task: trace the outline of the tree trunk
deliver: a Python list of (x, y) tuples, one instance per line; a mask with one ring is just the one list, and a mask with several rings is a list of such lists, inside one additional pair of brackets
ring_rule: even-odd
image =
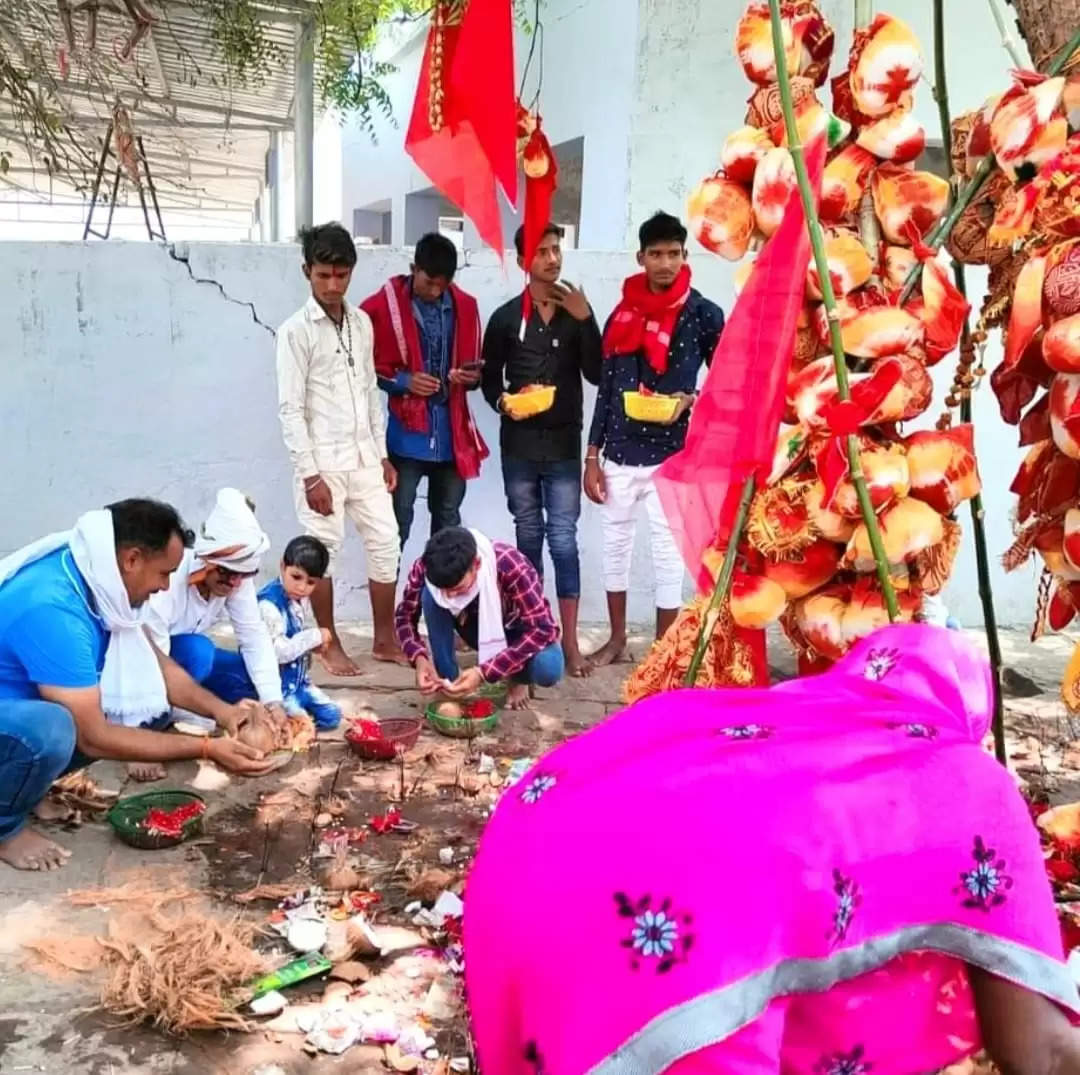
[(1055, 56), (1068, 42), (1080, 25), (1080, 0), (1009, 0), (1016, 12), (1018, 27), (1029, 48), (1035, 69), (1045, 70)]

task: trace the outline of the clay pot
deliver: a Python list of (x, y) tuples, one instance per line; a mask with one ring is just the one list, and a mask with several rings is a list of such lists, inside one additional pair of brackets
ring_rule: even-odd
[(796, 187), (796, 175), (791, 153), (785, 148), (777, 147), (767, 152), (757, 167), (754, 179), (752, 198), (753, 211), (758, 230), (767, 237), (772, 236), (778, 229), (782, 221), (791, 196)]
[(709, 251), (732, 261), (740, 260), (747, 252), (754, 225), (754, 218), (750, 197), (745, 189), (732, 179), (718, 174), (701, 181), (693, 190), (688, 200), (688, 213), (690, 229), (699, 242)]
[[(899, 501), (880, 515), (880, 531), (887, 561), (892, 565), (903, 564), (944, 539), (944, 523), (941, 515), (924, 502), (909, 497)], [(877, 569), (865, 524), (859, 524), (848, 546), (844, 561), (857, 572), (870, 573)]]
[(903, 106), (910, 107), (911, 95), (922, 73), (923, 59), (918, 40), (906, 23), (891, 15), (878, 14), (868, 28), (857, 32), (850, 59), (850, 84), (855, 106), (870, 118), (884, 116)]
[(1075, 374), (1080, 373), (1080, 314), (1075, 314), (1055, 322), (1044, 334), (1042, 344), (1042, 353), (1047, 366), (1056, 372)]
[(838, 570), (841, 551), (835, 543), (822, 538), (809, 545), (793, 558), (780, 561), (765, 560), (764, 576), (782, 587), (788, 600), (797, 600), (817, 590), (828, 582)]
[(724, 174), (727, 178), (748, 186), (752, 184), (757, 166), (769, 150), (774, 148), (772, 140), (764, 130), (750, 126), (745, 126), (735, 130), (726, 139), (721, 151), (721, 166)]
[(737, 571), (732, 580), (730, 599), (730, 606), (732, 618), (737, 626), (748, 629), (761, 629), (778, 620), (786, 605), (787, 597), (783, 588), (776, 582), (766, 577), (746, 574)]
[(974, 450), (972, 425), (961, 425), (945, 431), (920, 431), (906, 438), (905, 442), (911, 485), (911, 496), (923, 501), (940, 514), (947, 515), (953, 512), (959, 504), (974, 497), (981, 488)]
[(899, 108), (890, 114), (863, 128), (859, 133), (856, 144), (882, 160), (900, 164), (915, 160), (924, 150), (926, 143), (925, 130), (909, 108)]

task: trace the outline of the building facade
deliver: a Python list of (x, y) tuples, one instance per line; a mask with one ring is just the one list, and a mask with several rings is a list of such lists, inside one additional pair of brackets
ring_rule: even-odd
[[(560, 165), (560, 189), (553, 209), (557, 221), (567, 227), (572, 245), (591, 250), (621, 249), (631, 245), (638, 222), (659, 208), (681, 215), (691, 186), (716, 168), (723, 137), (742, 123), (750, 87), (733, 53), (734, 33), (743, 0), (542, 0), (543, 64), (539, 109)], [(374, 138), (351, 123), (322, 128), (316, 156), (316, 218), (340, 196), (339, 216), (363, 241), (401, 246), (438, 227), (459, 235), (466, 250), (478, 246), (477, 236), (405, 155), (403, 144), (425, 44), (426, 26), (422, 23), (389, 30), (382, 54), (397, 70), (384, 83), (393, 104), (393, 120), (379, 122)], [(976, 106), (1005, 85), (1010, 62), (987, 8), (953, 2), (945, 6), (950, 102), (954, 113)], [(911, 0), (888, 9), (910, 23), (926, 50), (927, 74), (915, 107), (932, 143), (940, 145), (939, 120), (929, 81), (932, 70), (932, 0)], [(818, 0), (838, 34), (833, 73), (838, 72), (852, 36), (853, 0)], [(519, 79), (529, 51), (530, 38), (519, 31), (516, 48)], [(527, 100), (536, 91), (539, 65), (535, 54), (524, 83)], [(516, 224), (517, 212), (507, 204), (504, 214), (507, 235)], [(334, 132), (340, 134), (340, 150), (332, 146)]]

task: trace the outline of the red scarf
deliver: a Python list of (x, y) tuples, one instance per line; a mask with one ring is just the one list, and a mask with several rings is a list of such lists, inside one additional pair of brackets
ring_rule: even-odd
[[(394, 276), (377, 292), (360, 305), (372, 320), (374, 339), (374, 362), (378, 376), (392, 380), (401, 371), (418, 372), (423, 371), (423, 358), (419, 332), (412, 309), (412, 299), (408, 275)], [(448, 394), (454, 460), (462, 477), (467, 480), (479, 475), (481, 462), (489, 453), (472, 417), (464, 387), (451, 385)], [(450, 367), (454, 369), (481, 359), (481, 332), (478, 308), (474, 298), (452, 283), (450, 290), (455, 312), (454, 336)], [(429, 423), (426, 399), (407, 394), (390, 397), (388, 407), (409, 431), (428, 432)]]
[(611, 316), (603, 342), (603, 357), (632, 354), (642, 351), (648, 363), (658, 375), (663, 375), (667, 369), (670, 344), (677, 319), (689, 296), (691, 276), (690, 267), (684, 264), (672, 286), (665, 291), (657, 293), (649, 290), (645, 273), (629, 277), (624, 281), (622, 299)]

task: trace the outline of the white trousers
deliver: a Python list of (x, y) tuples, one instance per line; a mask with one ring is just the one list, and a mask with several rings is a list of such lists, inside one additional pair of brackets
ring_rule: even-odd
[(655, 603), (658, 608), (675, 609), (681, 607), (684, 576), (683, 560), (665, 516), (653, 478), (659, 466), (629, 466), (605, 460), (603, 467), (606, 484), (606, 499), (602, 507), (603, 551), (603, 569), (605, 588), (608, 592), (626, 592), (629, 588), (631, 565), (639, 503), (644, 503), (649, 523), (651, 552), (655, 577)]
[(320, 539), (330, 551), (332, 568), (340, 552), (345, 536), (345, 521), (348, 516), (360, 534), (365, 548), (369, 580), (381, 583), (396, 582), (400, 555), (400, 544), (391, 495), (386, 488), (381, 463), (347, 472), (324, 472), (320, 474), (333, 495), (333, 514), (321, 517), (308, 506), (303, 483), (299, 478), (294, 478), (295, 503), (299, 520), (307, 535)]

